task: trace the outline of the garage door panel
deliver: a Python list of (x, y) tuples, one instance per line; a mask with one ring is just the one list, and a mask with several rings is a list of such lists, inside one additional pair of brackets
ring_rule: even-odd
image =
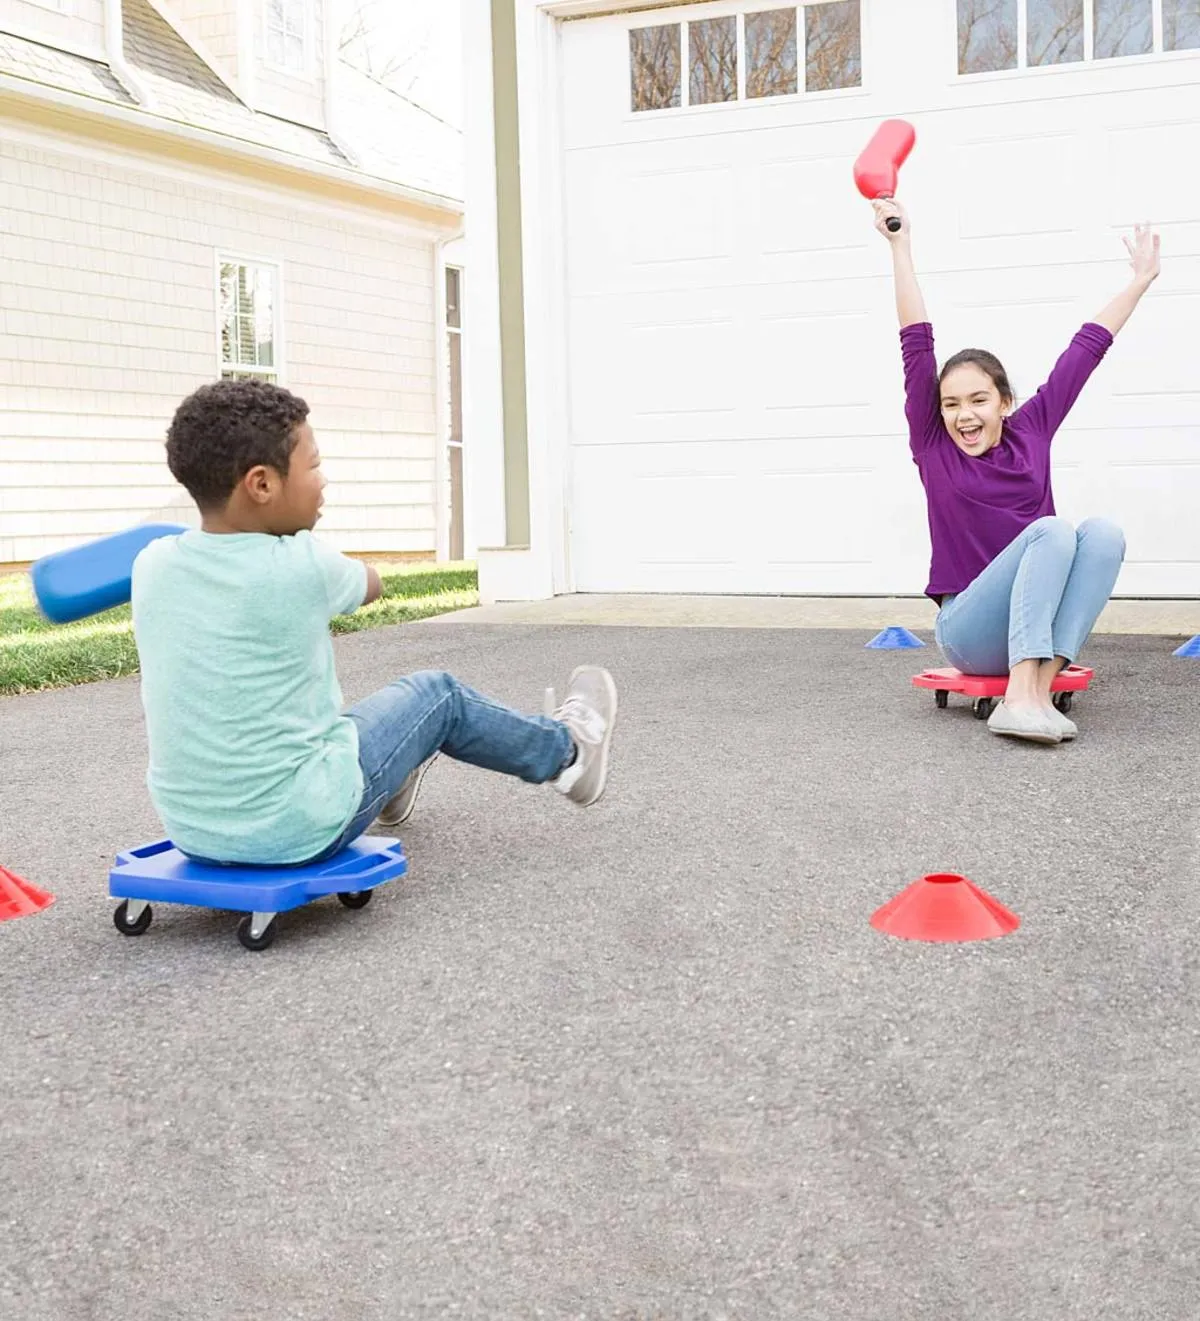
[(868, 371), (831, 369), (831, 362), (839, 362), (845, 367), (860, 361), (860, 345), (870, 320), (865, 314), (834, 315), (822, 314), (803, 316), (783, 316), (758, 319), (754, 329), (753, 394), (767, 409), (797, 411), (816, 409), (861, 409), (870, 407), (873, 375)]
[(701, 169), (632, 174), (623, 195), (613, 199), (635, 223), (629, 226), (629, 255), (634, 266), (733, 257), (734, 241), (735, 172), (726, 166)]
[(989, 238), (1071, 232), (1077, 227), (1078, 197), (1089, 190), (1094, 173), (1089, 153), (1081, 151), (1081, 140), (1074, 134), (1052, 134), (1004, 140), (1005, 158), (1020, 160), (1021, 187), (981, 190), (973, 183), (996, 172), (997, 145), (994, 141), (965, 144), (954, 153), (954, 168), (946, 174), (959, 196), (955, 197), (960, 235), (965, 238)]
[[(1157, 225), (1185, 224), (1194, 233), (1200, 218), (1200, 173), (1186, 163), (1196, 161), (1196, 117), (1194, 109), (1188, 121), (1138, 125), (1133, 128), (1116, 128), (1106, 136), (1107, 167), (1101, 177), (1103, 192), (1107, 194), (1110, 225), (1126, 227), (1151, 217)], [(1177, 162), (1176, 168), (1164, 168), (1164, 162)], [(1189, 249), (1195, 251), (1194, 240)]]
[(845, 156), (827, 159), (786, 160), (766, 162), (758, 172), (760, 209), (757, 247), (764, 255), (799, 254), (830, 250), (853, 254), (864, 254), (871, 245), (869, 239), (879, 240), (869, 228), (864, 231), (863, 201), (847, 183), (847, 164)]

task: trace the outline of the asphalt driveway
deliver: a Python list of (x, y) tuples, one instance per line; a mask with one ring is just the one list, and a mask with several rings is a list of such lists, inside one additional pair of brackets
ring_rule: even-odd
[[(1169, 638), (1100, 636), (1088, 655), (1100, 678), (1076, 706), (1078, 742), (1048, 750), (996, 740), (960, 700), (943, 712), (907, 678), (932, 652), (866, 652), (855, 632), (503, 626), (437, 622), (340, 638), (335, 646), (348, 701), (404, 671), (437, 666), (528, 710), (580, 660), (608, 664), (620, 684), (621, 713), (608, 796), (585, 812), (552, 793), (441, 760), (404, 835), (412, 870), (360, 913), (326, 901), (285, 917), (273, 948), (253, 955), (235, 942), (231, 915), (159, 907), (151, 931), (135, 941), (113, 931), (105, 874), (114, 852), (159, 835), (143, 786), (144, 745), (136, 680), (0, 701), (0, 862), (58, 896), (47, 913), (0, 925), (0, 1314), (18, 1321), (398, 1321), (402, 1318), (810, 1318), (814, 1321), (1189, 1321), (1200, 1313), (1200, 729), (1197, 662), (1173, 659)], [(868, 926), (870, 912), (923, 872), (960, 870), (1022, 916), (1021, 930), (997, 942), (934, 946), (888, 939)]]

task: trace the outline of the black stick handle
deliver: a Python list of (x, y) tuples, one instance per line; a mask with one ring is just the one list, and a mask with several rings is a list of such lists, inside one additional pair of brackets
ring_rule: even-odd
[(893, 233), (898, 232), (902, 227), (902, 222), (899, 217), (888, 217), (886, 224), (886, 228)]

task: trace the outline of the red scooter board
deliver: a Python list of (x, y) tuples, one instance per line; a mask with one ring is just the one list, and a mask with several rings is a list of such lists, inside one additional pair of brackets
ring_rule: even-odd
[[(853, 172), (855, 184), (862, 196), (868, 200), (894, 197), (897, 189), (899, 169), (910, 153), (915, 142), (915, 128), (905, 120), (887, 120), (880, 125), (855, 162)], [(901, 221), (893, 216), (886, 224), (891, 232), (899, 231)]]
[[(1003, 697), (1008, 687), (1008, 675), (990, 676), (967, 675), (954, 668), (929, 669), (912, 677), (913, 686), (934, 690), (937, 707), (944, 708), (948, 705), (948, 694), (952, 692), (972, 698), (976, 717), (983, 719), (990, 714), (994, 699)], [(1052, 684), (1055, 705), (1064, 715), (1069, 711), (1073, 693), (1087, 690), (1094, 675), (1094, 669), (1070, 664), (1058, 674)]]

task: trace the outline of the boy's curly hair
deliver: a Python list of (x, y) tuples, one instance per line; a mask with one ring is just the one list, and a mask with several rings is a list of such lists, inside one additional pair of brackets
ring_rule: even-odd
[(167, 433), (167, 461), (171, 472), (202, 509), (222, 508), (243, 476), (255, 465), (270, 465), (286, 478), (296, 440), (295, 428), (309, 417), (307, 403), (280, 386), (256, 379), (226, 379), (202, 386), (179, 405)]

